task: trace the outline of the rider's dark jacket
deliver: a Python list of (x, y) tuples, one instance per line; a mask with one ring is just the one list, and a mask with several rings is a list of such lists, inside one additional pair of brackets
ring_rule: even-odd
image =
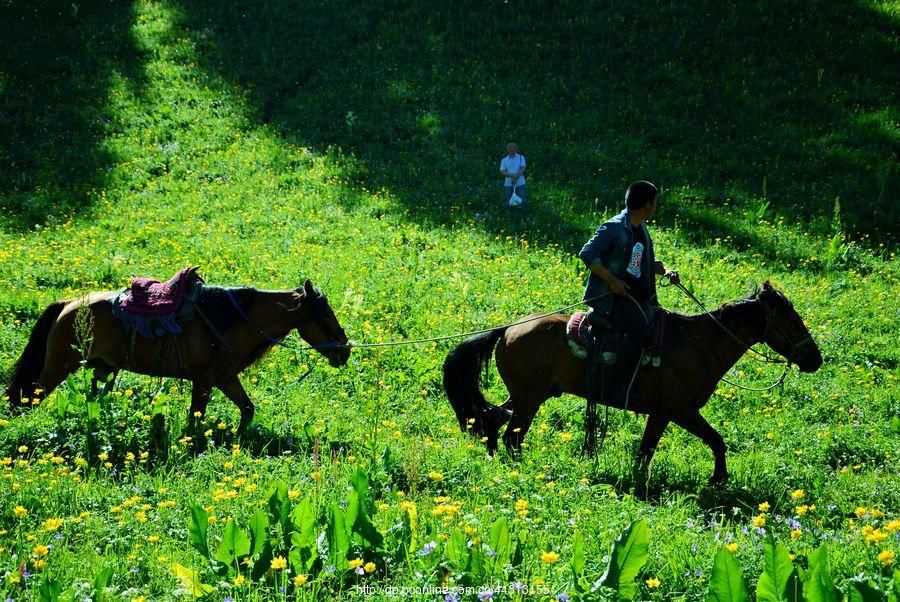
[[(629, 262), (633, 245), (633, 229), (628, 210), (626, 209), (619, 214), (601, 225), (579, 253), (579, 257), (588, 266), (600, 263), (617, 278), (623, 279)], [(643, 230), (646, 247), (642, 260), (641, 277), (646, 279), (652, 305), (656, 304), (655, 272), (655, 258), (652, 241), (646, 226), (642, 222), (639, 227)], [(600, 278), (591, 272), (589, 276), (583, 299), (587, 300), (610, 292), (610, 286)], [(613, 303), (613, 294), (608, 294), (599, 299), (587, 303), (597, 311), (606, 313), (611, 310)]]

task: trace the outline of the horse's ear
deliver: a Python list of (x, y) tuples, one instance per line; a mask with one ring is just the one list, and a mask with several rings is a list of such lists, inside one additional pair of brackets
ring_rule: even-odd
[(767, 280), (762, 283), (762, 291), (768, 292), (772, 292), (774, 289), (771, 284), (769, 280)]
[(310, 296), (315, 296), (315, 290), (310, 280), (307, 278), (303, 286), (304, 293)]

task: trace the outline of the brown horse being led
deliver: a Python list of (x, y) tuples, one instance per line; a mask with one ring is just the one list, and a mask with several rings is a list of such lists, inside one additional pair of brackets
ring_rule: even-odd
[(22, 355), (12, 371), (12, 378), (6, 394), (14, 408), (26, 406), (22, 399), (42, 399), (80, 367), (82, 359), (76, 335), (76, 312), (88, 307), (92, 316), (91, 343), (86, 361), (94, 370), (95, 381), (103, 381), (120, 370), (161, 377), (185, 379), (193, 382), (189, 418), (204, 414), (213, 388), (217, 388), (240, 408), (240, 433), (252, 422), (255, 407), (239, 380), (239, 374), (269, 349), (293, 330), (326, 357), (333, 367), (346, 364), (350, 354), (347, 338), (325, 297), (307, 281), (297, 290), (265, 291), (249, 288), (229, 289), (204, 286), (197, 301), (208, 322), (197, 317), (182, 325), (182, 333), (167, 336), (167, 344), (138, 335), (133, 339), (113, 313), (113, 300), (117, 293), (94, 292), (72, 300), (53, 302), (38, 318)]
[[(721, 482), (727, 478), (724, 440), (700, 413), (724, 375), (753, 344), (763, 342), (805, 372), (814, 372), (822, 365), (822, 357), (803, 322), (787, 298), (766, 282), (748, 298), (724, 305), (710, 315), (685, 316), (674, 313), (667, 315), (661, 367), (641, 370), (632, 387), (628, 410), (649, 415), (637, 455), (639, 467), (648, 464), (667, 425), (673, 422), (703, 440), (713, 451), (716, 464), (711, 482)], [(489, 452), (496, 451), (500, 427), (509, 421), (502, 439), (510, 453), (517, 452), (541, 404), (551, 397), (565, 393), (587, 397), (585, 361), (574, 357), (566, 340), (567, 315), (554, 315), (472, 337), (449, 353), (444, 365), (444, 387), (462, 429), (485, 438)], [(489, 404), (479, 389), (478, 380), (498, 340), (496, 359), (498, 371), (509, 391), (509, 398), (501, 407)], [(609, 405), (622, 408), (623, 402), (619, 401)], [(736, 336), (725, 333), (722, 324)]]

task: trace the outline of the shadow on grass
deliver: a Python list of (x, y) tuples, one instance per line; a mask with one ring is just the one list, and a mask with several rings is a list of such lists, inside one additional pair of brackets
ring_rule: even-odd
[[(540, 2), (512, 12), (506, 4), (452, 3), (247, 2), (217, 3), (180, 0), (184, 25), (194, 30), (199, 63), (214, 74), (246, 89), (257, 121), (271, 125), (290, 143), (347, 154), (362, 188), (389, 191), (413, 220), (442, 224), (454, 223), (482, 213), (480, 224), (493, 231), (525, 231), (570, 249), (580, 245), (600, 209), (616, 209), (627, 181), (646, 176), (670, 190), (676, 216), (683, 184), (721, 192), (704, 199), (706, 218), (690, 217), (710, 234), (723, 225), (713, 217), (745, 199), (768, 198), (773, 212), (821, 229), (829, 221), (835, 197), (840, 197), (847, 228), (854, 232), (896, 233), (900, 211), (896, 198), (896, 149), (891, 123), (897, 119), (896, 19), (850, 0), (793, 5), (702, 2), (698, 4), (616, 3), (591, 11), (581, 5)], [(498, 165), (506, 140), (516, 139), (529, 161), (531, 215), (519, 222), (502, 212)], [(753, 224), (742, 225), (736, 242), (771, 257), (778, 253), (752, 235)]]
[(12, 228), (29, 228), (50, 218), (64, 216), (87, 209), (104, 184), (105, 175), (117, 158), (104, 146), (106, 138), (116, 132), (117, 125), (107, 107), (114, 99), (108, 98), (115, 79), (123, 78), (139, 88), (143, 77), (142, 52), (136, 45), (131, 32), (133, 18), (132, 3), (124, 0), (82, 3), (7, 2), (0, 5), (0, 127), (0, 205)]

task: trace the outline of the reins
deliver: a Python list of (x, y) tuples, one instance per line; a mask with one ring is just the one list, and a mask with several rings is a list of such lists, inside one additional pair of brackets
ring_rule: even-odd
[(708, 316), (725, 332), (748, 351), (758, 356), (768, 363), (785, 363), (785, 360), (770, 357), (758, 351), (737, 336), (729, 329), (705, 307), (701, 301), (683, 285), (679, 282), (673, 284), (700, 307), (703, 312)]
[[(595, 301), (612, 294), (612, 290), (602, 294), (544, 313), (531, 317), (488, 328), (460, 333), (425, 338), (390, 341), (378, 343), (366, 343), (348, 342), (346, 347), (361, 349), (382, 348), (440, 342), (479, 335), (538, 320), (570, 310), (581, 305)], [(756, 350), (735, 334), (708, 310), (698, 298), (680, 283), (674, 283), (684, 294), (698, 305), (705, 314), (725, 332), (748, 351), (758, 356), (767, 363), (785, 363), (785, 369), (774, 384), (764, 387), (748, 387), (731, 381), (723, 376), (721, 381), (744, 390), (760, 392), (769, 391), (783, 384), (790, 366), (790, 361), (770, 357)], [(327, 349), (346, 346), (336, 342), (330, 342), (318, 345), (288, 345), (283, 340), (271, 336), (243, 311), (229, 289), (226, 289), (229, 299), (242, 317), (267, 340), (274, 345), (280, 346), (295, 352), (311, 350), (321, 351)], [(293, 384), (299, 384), (312, 372), (312, 366)], [(640, 308), (636, 300), (626, 293), (625, 295)], [(632, 384), (635, 375), (632, 375)]]
[[(729, 380), (723, 376), (720, 380), (730, 385), (744, 390), (758, 392), (763, 392), (771, 390), (782, 385), (786, 377), (790, 366), (790, 362), (777, 358), (772, 358), (755, 350), (753, 347), (742, 340), (729, 329), (705, 307), (698, 298), (680, 283), (672, 283), (683, 292), (701, 308), (705, 314), (711, 318), (719, 327), (747, 350), (762, 358), (767, 363), (784, 363), (785, 367), (782, 373), (774, 383), (765, 387), (748, 387)], [(769, 325), (767, 320), (767, 331)]]

